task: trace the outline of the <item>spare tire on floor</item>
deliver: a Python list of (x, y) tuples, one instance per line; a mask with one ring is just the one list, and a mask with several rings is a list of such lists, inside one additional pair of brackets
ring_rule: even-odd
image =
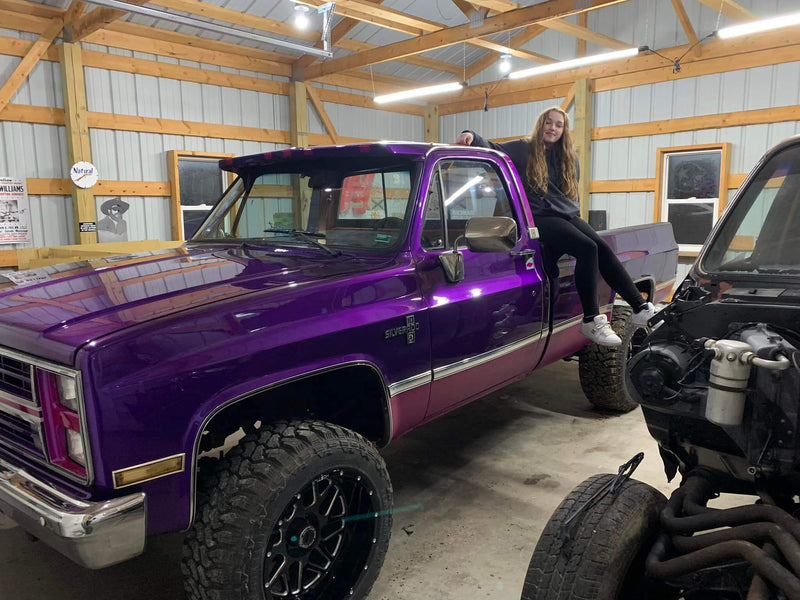
[(593, 506), (576, 517), (568, 526), (569, 537), (561, 535), (561, 528), (570, 516), (616, 476), (606, 474), (592, 476), (577, 487), (563, 500), (546, 525), (536, 546), (526, 574), (521, 600), (663, 600), (679, 597), (674, 590), (646, 577), (644, 573), (644, 561), (659, 532), (659, 513), (666, 503), (665, 495), (648, 485), (634, 480), (625, 481), (613, 494), (609, 493)]

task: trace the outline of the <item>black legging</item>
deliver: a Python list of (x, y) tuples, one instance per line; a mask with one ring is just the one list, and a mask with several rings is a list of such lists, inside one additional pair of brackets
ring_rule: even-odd
[(598, 235), (587, 222), (576, 216), (569, 220), (554, 216), (536, 216), (535, 221), (540, 237), (552, 259), (556, 260), (563, 254), (571, 255), (576, 259), (575, 274), (575, 283), (585, 318), (590, 318), (599, 314), (597, 295), (597, 275), (598, 269), (604, 280), (629, 304), (636, 310), (644, 304), (644, 300), (628, 274), (610, 247)]

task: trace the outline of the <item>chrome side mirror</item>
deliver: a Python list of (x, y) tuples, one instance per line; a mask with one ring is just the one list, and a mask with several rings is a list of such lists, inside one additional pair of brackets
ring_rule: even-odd
[(474, 252), (508, 252), (516, 245), (518, 236), (516, 222), (508, 217), (473, 217), (467, 223), (465, 233), (454, 241), (452, 251), (439, 255), (438, 259), (443, 268), (447, 281), (451, 283), (458, 283), (464, 279), (464, 263), (462, 253), (458, 251), (458, 245), (461, 240), (465, 240), (469, 249)]
[(464, 236), (470, 250), (474, 252), (504, 252), (509, 251), (516, 245), (518, 237), (516, 221), (508, 217), (473, 217), (467, 223)]

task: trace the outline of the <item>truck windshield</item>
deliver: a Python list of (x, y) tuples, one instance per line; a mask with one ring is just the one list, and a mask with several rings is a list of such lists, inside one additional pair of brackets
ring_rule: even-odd
[(700, 266), (704, 272), (736, 272), (760, 275), (797, 276), (800, 272), (800, 143), (780, 150), (760, 168), (717, 231)]
[(409, 163), (360, 168), (356, 161), (332, 161), (320, 166), (318, 161), (313, 165), (293, 165), (298, 172), (280, 172), (242, 173), (226, 192), (190, 242), (219, 242), (303, 248), (323, 252), (329, 249), (378, 252), (395, 250), (403, 239), (412, 209), (412, 192), (415, 168)]

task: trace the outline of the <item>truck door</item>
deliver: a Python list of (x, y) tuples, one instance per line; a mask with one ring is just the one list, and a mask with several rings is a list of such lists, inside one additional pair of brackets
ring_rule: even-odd
[[(511, 175), (505, 164), (491, 160), (453, 158), (441, 158), (428, 170), (426, 200), (420, 232), (417, 262), (422, 291), (429, 310), (431, 332), (433, 380), (427, 416), (443, 412), (514, 380), (532, 369), (540, 355), (544, 310), (543, 275), (537, 240), (532, 240), (519, 209), (519, 199), (507, 184)], [(452, 251), (454, 241), (465, 231), (467, 221), (474, 216), (505, 216), (515, 219), (518, 227), (518, 243), (511, 252), (471, 252), (464, 243), (459, 243), (459, 251), (463, 254), (465, 278), (456, 284), (448, 282), (438, 261), (440, 253)]]

